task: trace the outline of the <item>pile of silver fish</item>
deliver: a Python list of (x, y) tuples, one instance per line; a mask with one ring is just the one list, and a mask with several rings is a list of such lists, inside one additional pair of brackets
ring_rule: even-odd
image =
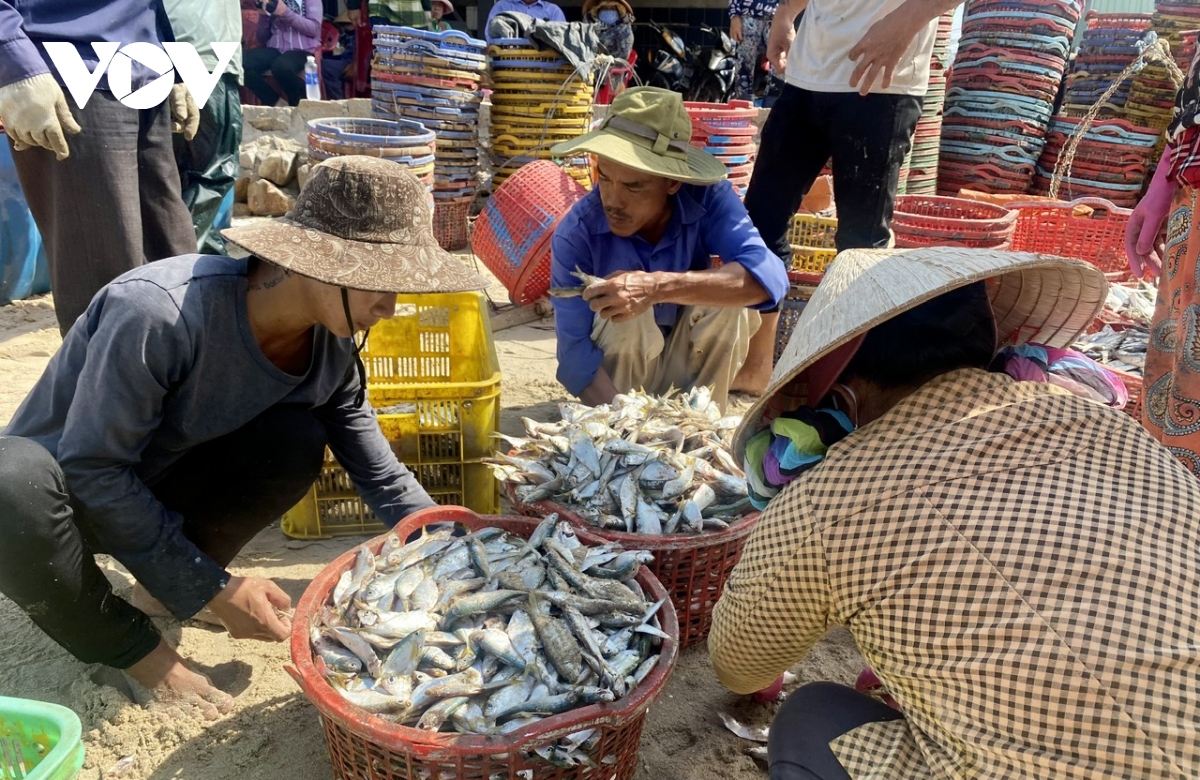
[(751, 511), (744, 474), (731, 454), (731, 439), (742, 418), (722, 416), (707, 387), (661, 397), (635, 392), (617, 395), (611, 404), (590, 407), (573, 403), (559, 404), (561, 423), (543, 423), (523, 418), (527, 437), (512, 437), (496, 434), (514, 449), (486, 460), (499, 480), (513, 485), (516, 499), (528, 504), (550, 499), (604, 529), (651, 535), (712, 532), (728, 528), (731, 521)]
[(1095, 334), (1085, 334), (1076, 341), (1073, 347), (1092, 359), (1108, 367), (1138, 376), (1143, 374), (1149, 339), (1149, 328), (1142, 326), (1134, 326), (1118, 331), (1107, 325)]
[[(655, 615), (664, 602), (651, 603), (634, 577), (651, 556), (643, 551), (625, 551), (614, 545), (587, 547), (576, 537), (569, 523), (547, 517), (528, 540), (492, 527), (455, 537), (453, 527), (438, 528), (405, 545), (394, 533), (386, 539), (378, 555), (362, 546), (351, 569), (343, 574), (310, 629), (314, 657), (332, 686), (349, 702), (394, 723), (429, 730), (476, 734), (507, 734), (577, 707), (620, 699), (645, 680), (658, 662), (662, 639), (669, 639)], [(538, 750), (538, 754), (559, 767), (585, 763), (600, 734), (588, 729)]]
[(1110, 284), (1105, 304), (1105, 308), (1127, 318), (1146, 325), (1150, 324), (1153, 318), (1157, 295), (1157, 284), (1153, 284), (1143, 281), (1126, 284)]

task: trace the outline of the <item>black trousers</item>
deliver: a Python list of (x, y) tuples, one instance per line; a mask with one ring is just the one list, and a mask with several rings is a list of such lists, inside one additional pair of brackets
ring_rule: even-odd
[[(34, 441), (17, 437), (0, 437), (0, 591), (17, 604), (44, 632), (80, 660), (125, 669), (145, 657), (159, 642), (159, 634), (148, 617), (115, 594), (92, 556), (104, 552), (91, 533), (86, 511), (74, 506), (60, 466), (46, 449)], [(305, 407), (282, 405), (273, 407), (237, 431), (191, 449), (149, 487), (163, 505), (184, 517), (184, 534), (220, 566), (227, 566), (247, 542), (302, 498), (320, 470), (327, 438), (323, 424)]]
[(122, 105), (108, 92), (97, 90), (82, 110), (71, 100), (66, 101), (83, 132), (67, 138), (70, 156), (58, 162), (53, 152), (37, 147), (13, 154), (18, 177), (32, 213), (45, 242), (58, 323), (64, 336), (98, 290), (121, 274), (150, 261), (194, 252), (196, 245), (190, 215), (181, 198), (179, 176), (173, 154), (170, 112), (167, 105), (139, 111)]
[(191, 213), (196, 239), (197, 252), (209, 254), (223, 254), (226, 246), (219, 230), (230, 226), (233, 200), (232, 190), (239, 173), (243, 115), (237, 79), (232, 73), (221, 77), (205, 105), (200, 111), (200, 125), (196, 136), (189, 142), (180, 134), (174, 134), (174, 148), (181, 181), (183, 201)]
[(273, 48), (257, 48), (243, 51), (244, 80), (246, 85), (259, 99), (265, 106), (275, 106), (279, 96), (265, 78), (265, 74), (270, 73), (279, 87), (284, 93), (289, 105), (296, 106), (305, 95), (304, 68), (307, 58), (313, 53), (302, 50), (294, 50), (283, 52)]
[(892, 217), (899, 170), (908, 151), (921, 110), (921, 99), (910, 96), (873, 94), (863, 97), (855, 93), (819, 93), (785, 85), (762, 130), (760, 147), (745, 201), (748, 213), (768, 247), (788, 264), (791, 254), (788, 233), (792, 218), (826, 162), (832, 157), (835, 201), (838, 215), (837, 249), (887, 247), (891, 237), (889, 226)]
[(805, 685), (793, 693), (780, 709), (770, 729), (768, 748), (769, 772), (771, 780), (852, 780), (830, 748), (830, 742), (864, 724), (903, 719), (901, 713), (869, 696), (859, 693), (851, 688), (831, 682), (818, 682)]

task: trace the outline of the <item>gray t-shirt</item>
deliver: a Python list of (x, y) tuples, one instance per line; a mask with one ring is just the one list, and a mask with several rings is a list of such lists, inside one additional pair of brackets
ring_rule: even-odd
[(52, 453), (62, 467), (71, 497), (85, 512), (101, 544), (176, 615), (191, 616), (227, 582), (229, 576), (182, 534), (182, 517), (166, 510), (147, 487), (190, 448), (237, 430), (276, 403), (308, 406), (326, 427), (330, 447), (372, 510), (389, 526), (434, 502), (394, 455), (368, 403), (358, 404), (359, 380), (353, 364), (352, 343), (316, 325), (310, 367), (303, 376), (292, 376), (272, 364), (260, 349), (251, 330), (246, 309), (247, 261), (218, 256), (190, 255), (153, 262), (124, 274), (101, 290), (69, 333), (4, 433), (34, 439)]

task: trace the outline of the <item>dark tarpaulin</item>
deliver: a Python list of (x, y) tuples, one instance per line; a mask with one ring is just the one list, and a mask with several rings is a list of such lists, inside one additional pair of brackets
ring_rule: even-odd
[(560, 53), (590, 83), (593, 77), (594, 63), (597, 56), (604, 51), (598, 33), (599, 25), (579, 22), (550, 22), (539, 20), (518, 12), (503, 12), (492, 18), (487, 30), (487, 36), (490, 41), (500, 38), (524, 38), (532, 40), (538, 48), (550, 48)]

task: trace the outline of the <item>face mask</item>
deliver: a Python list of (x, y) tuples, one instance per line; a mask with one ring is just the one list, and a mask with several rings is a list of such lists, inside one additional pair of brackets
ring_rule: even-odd
[(614, 9), (604, 9), (598, 12), (598, 18), (601, 23), (609, 26), (617, 24), (620, 20), (620, 16), (618, 11)]

